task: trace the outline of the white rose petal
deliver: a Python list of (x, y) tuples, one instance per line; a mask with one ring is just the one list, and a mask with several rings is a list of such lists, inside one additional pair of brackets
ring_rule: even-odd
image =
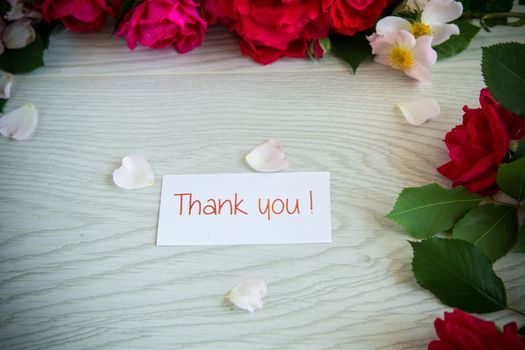
[(410, 123), (414, 125), (420, 125), (429, 120), (437, 118), (440, 114), (440, 107), (438, 103), (435, 99), (431, 98), (424, 98), (409, 102), (403, 102), (397, 103), (397, 107), (399, 108), (406, 120)]
[(282, 170), (288, 167), (289, 163), (285, 155), (281, 144), (272, 139), (258, 146), (245, 156), (245, 158), (250, 167), (257, 171), (264, 172), (274, 172)]
[(119, 187), (125, 189), (137, 189), (151, 186), (155, 184), (155, 178), (151, 167), (149, 163), (142, 155), (136, 154), (131, 154), (124, 157), (122, 161), (122, 166), (113, 172), (113, 182)]
[(13, 75), (12, 75), (8, 73), (0, 73), (0, 98), (3, 99), (9, 99), (10, 97), (11, 88), (13, 81)]
[(18, 140), (23, 140), (31, 136), (38, 122), (38, 113), (35, 107), (31, 102), (3, 115), (0, 119), (0, 134)]
[(5, 30), (3, 34), (3, 39), (5, 46), (10, 49), (18, 49), (23, 48), (35, 40), (36, 36), (36, 32), (32, 26), (30, 19), (19, 19), (9, 24)]
[(262, 298), (266, 297), (267, 291), (267, 285), (265, 281), (261, 280), (251, 279), (240, 284), (233, 288), (226, 294), (225, 299), (232, 304), (242, 309), (252, 312), (259, 310), (263, 308), (263, 303)]

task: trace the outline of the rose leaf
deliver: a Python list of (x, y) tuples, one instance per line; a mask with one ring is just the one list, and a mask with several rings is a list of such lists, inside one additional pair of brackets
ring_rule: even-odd
[(447, 190), (436, 184), (430, 184), (416, 188), (405, 188), (399, 195), (393, 209), (386, 217), (392, 219), (405, 228), (409, 234), (416, 238), (427, 238), (437, 233), (451, 229), (454, 225), (465, 213), (479, 204), (481, 198), (478, 194), (470, 193), (463, 187)]
[(499, 206), (490, 204), (478, 207), (471, 210), (461, 219), (454, 226), (452, 238), (466, 241), (471, 243), (476, 246), (492, 263), (506, 254), (511, 249), (515, 242), (518, 229), (517, 212), (516, 207), (504, 206)]
[(480, 27), (474, 25), (469, 22), (465, 21), (458, 21), (454, 23), (460, 28), (460, 34), (451, 36), (448, 40), (434, 48), (438, 55), (438, 60), (451, 57), (456, 55), (465, 50), (468, 46), (471, 40), (476, 36), (480, 29)]
[(342, 59), (350, 65), (354, 74), (356, 73), (357, 69), (362, 62), (372, 57), (372, 50), (365, 33), (362, 32), (351, 36), (334, 35), (330, 37), (332, 51), (334, 55)]
[(482, 48), (482, 71), (485, 82), (489, 90), (496, 100), (511, 112), (520, 115), (525, 116), (525, 84), (525, 54), (525, 44), (513, 42), (514, 43), (504, 43)]
[(519, 201), (525, 200), (525, 156), (514, 161), (509, 163), (505, 163), (501, 164), (498, 170), (497, 175), (497, 183), (501, 190), (511, 197)]
[(503, 282), (493, 271), (490, 261), (472, 244), (461, 240), (445, 239), (435, 237), (419, 242), (411, 242), (414, 253), (412, 264), (413, 272), (418, 284), (431, 292), (445, 304), (468, 312), (481, 313), (493, 312), (506, 308), (506, 294)]
[(0, 57), (0, 68), (10, 73), (17, 74), (29, 72), (44, 65), (43, 57), (44, 49), (44, 45), (41, 37), (39, 33), (37, 33), (34, 41), (25, 47), (20, 49), (5, 49), (4, 53)]

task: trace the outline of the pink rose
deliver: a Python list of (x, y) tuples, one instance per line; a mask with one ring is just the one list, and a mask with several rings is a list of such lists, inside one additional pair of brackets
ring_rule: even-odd
[(118, 31), (117, 35), (126, 37), (127, 44), (130, 49), (134, 49), (137, 45), (137, 42), (144, 46), (155, 48), (166, 48), (173, 45), (179, 53), (185, 53), (202, 44), (204, 34), (207, 28), (206, 22), (201, 18), (197, 10), (197, 6), (193, 0), (146, 0), (131, 10), (122, 23)]
[(96, 31), (101, 30), (106, 20), (108, 14), (114, 14), (113, 1), (99, 0), (44, 0), (39, 8), (42, 12), (43, 19), (48, 22), (58, 19), (63, 23), (65, 27), (73, 31), (81, 32)]

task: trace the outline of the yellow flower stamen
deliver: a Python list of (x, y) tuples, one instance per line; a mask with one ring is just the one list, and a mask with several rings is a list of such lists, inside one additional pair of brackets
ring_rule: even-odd
[(427, 35), (432, 35), (432, 30), (430, 26), (424, 23), (420, 22), (417, 22), (411, 25), (411, 32), (414, 36), (416, 38)]
[(406, 49), (398, 47), (391, 48), (389, 55), (389, 59), (394, 68), (404, 71), (411, 68), (415, 66), (415, 61), (412, 52)]

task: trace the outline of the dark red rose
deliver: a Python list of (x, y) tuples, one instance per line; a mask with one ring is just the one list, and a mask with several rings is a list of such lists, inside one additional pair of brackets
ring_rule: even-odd
[(471, 192), (477, 192), (483, 195), (491, 195), (498, 191), (496, 183), (496, 175), (499, 164), (507, 158), (509, 142), (514, 139), (521, 139), (525, 134), (525, 119), (507, 111), (494, 100), (487, 89), (482, 89), (480, 95), (480, 108), (471, 109), (466, 106), (464, 108), (463, 124), (457, 126), (447, 133), (445, 139), (451, 161), (441, 166), (437, 170), (443, 175), (453, 181), (453, 187), (463, 185)]
[(132, 10), (121, 24), (117, 35), (126, 37), (127, 44), (130, 49), (134, 49), (138, 43), (144, 46), (155, 48), (166, 48), (172, 46), (180, 53), (185, 53), (202, 44), (205, 32), (207, 28), (206, 22), (200, 16), (197, 10), (197, 4), (192, 0), (145, 0)]
[(115, 6), (118, 6), (119, 1), (93, 0), (44, 0), (39, 7), (44, 20), (49, 22), (57, 19), (61, 21), (65, 27), (73, 31), (81, 32), (96, 31), (101, 30), (106, 20), (108, 14), (115, 14)]
[(346, 35), (353, 35), (357, 32), (372, 28), (387, 5), (388, 1), (386, 0), (333, 0), (333, 2), (330, 6), (330, 12), (333, 29), (337, 32)]
[(256, 61), (263, 64), (268, 64), (284, 56), (289, 57), (304, 57), (308, 47), (308, 40), (323, 38), (327, 36), (330, 28), (330, 19), (328, 13), (323, 7), (322, 0), (216, 0), (204, 2), (205, 14), (210, 24), (219, 21), (227, 25), (230, 31), (235, 31), (241, 38), (240, 45), (242, 54), (252, 57)]
[(434, 323), (436, 331), (439, 339), (431, 341), (428, 345), (428, 350), (525, 350), (525, 338), (521, 337), (517, 335), (517, 326), (514, 322), (506, 324), (501, 332), (499, 331), (494, 322), (482, 320), (455, 308), (451, 313), (445, 312), (444, 320), (437, 318)]

